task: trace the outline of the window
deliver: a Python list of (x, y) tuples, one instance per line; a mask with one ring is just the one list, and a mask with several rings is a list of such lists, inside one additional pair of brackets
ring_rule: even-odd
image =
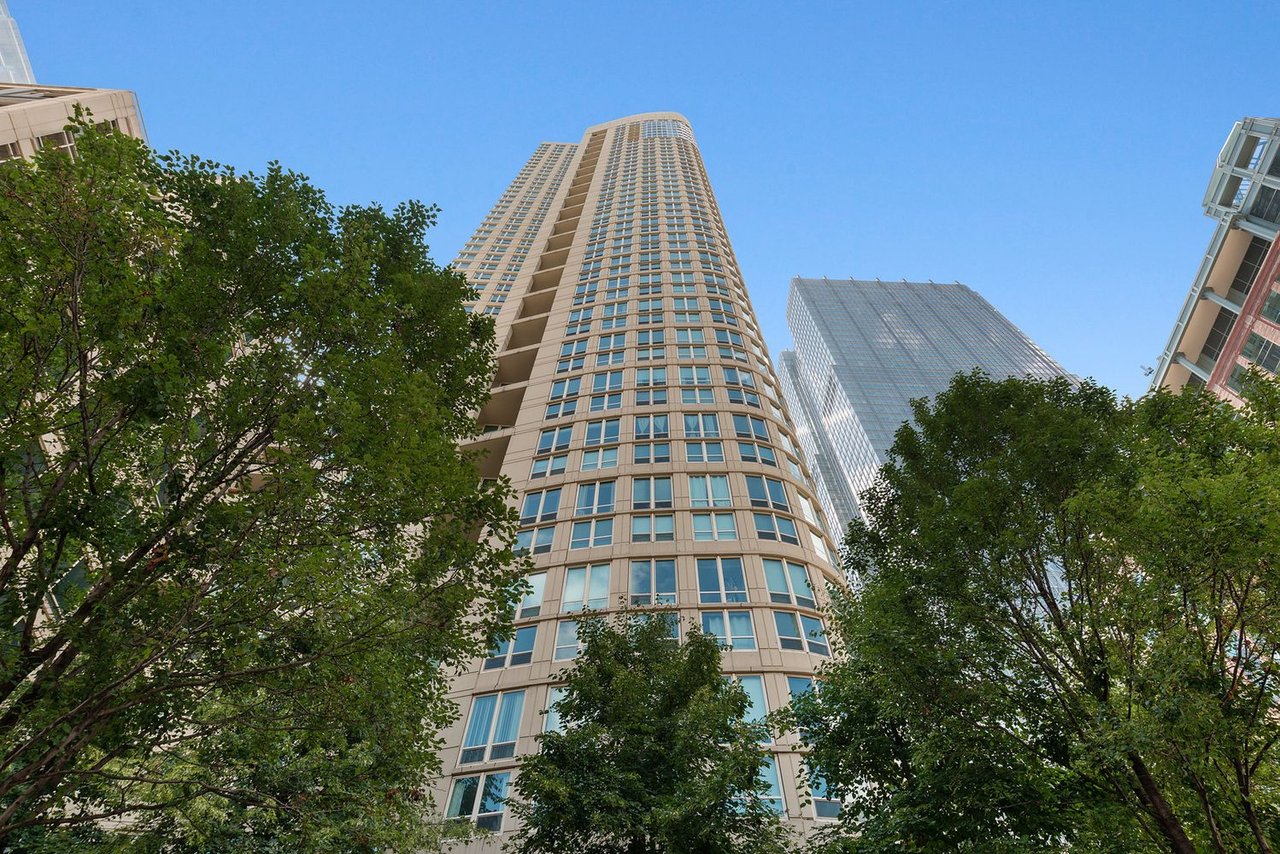
[(821, 621), (817, 618), (786, 611), (773, 611), (774, 619), (779, 638), (779, 644), (782, 649), (797, 650), (802, 651), (806, 649), (811, 653), (824, 656), (830, 653)]
[(795, 545), (799, 544), (798, 532), (794, 521), (789, 518), (768, 513), (754, 513), (753, 517), (757, 535), (760, 539), (769, 540), (776, 540)]
[(585, 338), (576, 340), (563, 342), (559, 356), (564, 357), (582, 355), (587, 352), (588, 344), (588, 339)]
[(520, 517), (520, 525), (526, 525), (540, 522), (556, 520), (561, 494), (560, 487), (543, 491), (537, 491), (526, 494)]
[(620, 419), (615, 418), (604, 420), (587, 422), (586, 431), (585, 445), (589, 446), (618, 443), (620, 433)]
[(631, 566), (631, 581), (630, 588), (632, 605), (659, 605), (676, 603), (676, 574), (675, 561), (670, 559), (658, 559), (656, 560), (633, 560)]
[(618, 459), (618, 447), (604, 449), (588, 450), (583, 452), (580, 468), (583, 472), (616, 467)]
[(579, 516), (612, 513), (615, 505), (615, 487), (616, 481), (610, 481), (583, 483), (578, 486), (575, 514)]
[(613, 410), (622, 408), (622, 395), (620, 391), (606, 394), (592, 396), (590, 399), (589, 411), (594, 412)]
[(774, 559), (764, 559), (763, 563), (771, 601), (775, 603), (793, 604), (816, 609), (816, 602), (811, 584), (805, 566), (794, 562)]
[(597, 339), (597, 352), (603, 352), (613, 350), (621, 350), (625, 348), (626, 344), (626, 332), (604, 334)]
[(814, 686), (814, 681), (812, 677), (792, 676), (787, 676), (789, 696), (792, 700), (813, 690)]
[(722, 369), (726, 385), (739, 386), (753, 389), (756, 387), (754, 377), (749, 371), (743, 370), (733, 367), (724, 367)]
[(580, 392), (581, 381), (581, 377), (573, 377), (554, 381), (549, 399), (554, 401), (576, 396)]
[(632, 517), (631, 524), (631, 542), (668, 542), (674, 540), (674, 526), (673, 515), (641, 515)]
[(572, 426), (566, 426), (542, 430), (537, 448), (537, 453), (541, 454), (564, 450), (568, 448), (571, 440)]
[(531, 589), (522, 597), (516, 616), (518, 618), (528, 618), (538, 616), (540, 612), (545, 588), (546, 572), (528, 575), (525, 579)]
[(681, 386), (707, 386), (711, 385), (710, 368), (702, 366), (679, 366), (679, 381)]
[[(1272, 291), (1268, 295), (1264, 304), (1260, 312), (1263, 317), (1274, 323), (1280, 324), (1280, 291)], [(1280, 164), (1280, 155), (1277, 155), (1275, 163)]]
[(525, 692), (519, 690), (475, 697), (465, 732), (459, 763), (464, 764), (514, 757)]
[(606, 563), (568, 568), (561, 608), (562, 612), (573, 612), (588, 609), (599, 609), (607, 606), (610, 586), (610, 565)]
[(754, 507), (771, 508), (786, 511), (790, 510), (786, 497), (785, 488), (780, 480), (758, 476), (746, 476), (750, 504)]
[(667, 381), (666, 371), (666, 367), (658, 367), (654, 368), (638, 368), (636, 371), (636, 385), (641, 387), (658, 386), (666, 385)]
[(571, 534), (570, 549), (577, 549), (612, 545), (613, 538), (613, 518), (605, 518), (589, 521), (577, 522), (573, 523)]
[(601, 328), (604, 330), (622, 328), (626, 326), (626, 317), (628, 304), (625, 300), (617, 303), (607, 304), (603, 306)]
[(765, 784), (766, 793), (758, 797), (775, 813), (781, 815), (784, 810), (784, 806), (776, 757), (770, 754), (760, 768), (760, 779)]
[(665, 330), (643, 330), (637, 333), (637, 342), (639, 346), (656, 345), (660, 345), (665, 343)]
[(705, 339), (704, 329), (697, 329), (685, 328), (676, 330), (676, 340), (677, 344), (705, 344)]
[(583, 334), (590, 332), (593, 308), (588, 308), (584, 309), (575, 309), (571, 311), (565, 333), (568, 336)]
[(689, 482), (691, 506), (696, 508), (719, 507), (728, 507), (732, 505), (727, 476), (723, 475), (689, 475)]
[(698, 558), (697, 563), (697, 570), (699, 589), (699, 600), (702, 604), (747, 602), (747, 594), (742, 559), (735, 557), (723, 558)]
[(686, 442), (686, 461), (693, 463), (718, 463), (726, 461), (722, 442)]
[(776, 467), (777, 463), (774, 450), (769, 446), (752, 442), (745, 442), (739, 441), (738, 446), (741, 459), (745, 462), (756, 462)]
[(511, 638), (506, 640), (499, 640), (491, 651), (485, 662), (483, 669), (487, 670), (504, 668), (510, 666), (530, 664), (537, 631), (537, 626), (526, 626), (515, 630)]
[(819, 522), (813, 506), (808, 498), (800, 493), (796, 493), (796, 502), (805, 521), (812, 525), (819, 526)]
[(622, 370), (593, 374), (592, 393), (599, 393), (620, 390), (623, 384), (623, 372)]
[(642, 443), (634, 446), (634, 464), (666, 463), (671, 462), (670, 443), (666, 442), (658, 443)]
[(657, 389), (643, 389), (635, 391), (636, 406), (650, 405), (665, 405), (669, 402), (666, 388), (659, 388)]
[[(768, 709), (762, 676), (757, 675), (745, 675), (731, 677), (733, 681), (740, 685), (748, 696), (750, 704), (743, 719), (750, 724), (759, 724), (764, 722)], [(766, 737), (765, 741), (772, 740)]]
[(642, 361), (661, 359), (665, 358), (665, 348), (661, 347), (641, 347), (636, 349), (636, 356), (637, 360)]
[(715, 636), (721, 645), (743, 650), (755, 650), (756, 644), (750, 611), (702, 611), (702, 630), (707, 634)]
[(672, 508), (672, 486), (670, 477), (654, 477), (650, 478), (633, 478), (633, 493), (632, 510), (658, 509)]
[(751, 439), (757, 439), (763, 441), (768, 441), (769, 435), (766, 423), (762, 418), (740, 414), (733, 414), (734, 429), (738, 438)]
[(733, 513), (710, 513), (700, 514), (696, 513), (692, 515), (693, 531), (693, 537), (695, 541), (720, 541), (737, 540), (736, 520)]
[(685, 438), (720, 438), (720, 433), (717, 416), (713, 413), (687, 413), (683, 415), (684, 432)]
[(1251, 332), (1241, 351), (1243, 357), (1252, 361), (1258, 368), (1274, 374), (1280, 369), (1280, 346), (1261, 336)]
[(530, 480), (553, 475), (563, 474), (567, 469), (568, 454), (557, 455), (533, 460), (530, 476)]
[(578, 622), (574, 620), (568, 620), (558, 623), (553, 658), (557, 661), (575, 659), (580, 652), (581, 646), (578, 636)]
[(715, 403), (713, 391), (711, 388), (682, 388), (680, 401), (682, 405), (712, 405)]
[(511, 772), (500, 772), (455, 779), (446, 812), (446, 819), (472, 821), (480, 829), (496, 832), (501, 831), (503, 812)]
[(548, 696), (543, 731), (564, 733), (564, 726), (558, 705), (567, 693), (567, 689), (561, 686), (550, 686), (548, 692)]
[(677, 346), (677, 359), (682, 360), (695, 360), (707, 358), (707, 351), (705, 346), (697, 345), (689, 346)]
[(556, 374), (582, 369), (585, 364), (585, 357), (579, 356), (558, 360), (556, 370)]
[(537, 528), (527, 529), (518, 532), (514, 548), (516, 555), (545, 553), (551, 550), (554, 532), (554, 525)]
[(635, 439), (639, 440), (664, 439), (669, 436), (669, 416), (668, 415), (636, 416), (634, 424)]
[(824, 777), (818, 769), (810, 769), (810, 791), (815, 812), (815, 817), (820, 820), (838, 820), (842, 809), (842, 804), (839, 800), (832, 797)]

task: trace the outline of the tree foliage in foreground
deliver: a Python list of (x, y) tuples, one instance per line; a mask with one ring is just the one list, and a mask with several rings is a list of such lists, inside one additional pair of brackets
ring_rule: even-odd
[(486, 397), (493, 350), (492, 324), (463, 312), (468, 283), (431, 263), (421, 238), (435, 211), (420, 204), (335, 209), (305, 180), (274, 165), (262, 176), (244, 175), (193, 157), (153, 155), (142, 143), (78, 123), (75, 160), (56, 150), (0, 165), (0, 614), (8, 635), (0, 651), (0, 838), (24, 850), (115, 849), (185, 851), (371, 851), (431, 844), (423, 782), (436, 767), (434, 734), (451, 716), (444, 670), (480, 651), (509, 611), (513, 524), (500, 486), (481, 486), (456, 442), (474, 431), (470, 414)]
[(524, 758), (514, 784), (513, 812), (524, 822), (511, 849), (528, 854), (702, 854), (771, 854), (788, 850), (779, 817), (761, 796), (766, 791), (759, 774), (767, 756), (765, 725), (744, 720), (750, 704), (745, 690), (721, 675), (719, 642), (691, 626), (682, 644), (671, 639), (668, 618), (622, 615), (612, 625), (599, 618), (585, 621), (579, 626), (583, 650), (564, 683), (565, 693), (557, 705), (562, 730), (543, 734), (540, 753)]
[(994, 381), (978, 374), (958, 377), (933, 405), (916, 404), (914, 426), (901, 429), (879, 483), (865, 498), (872, 525), (850, 527), (848, 565), (865, 580), (860, 590), (837, 601), (833, 622), (845, 650), (825, 673), (826, 689), (800, 703), (797, 716), (832, 787), (849, 799), (842, 829), (846, 846), (859, 852), (904, 851), (1170, 850), (1177, 852), (1273, 851), (1280, 842), (1280, 779), (1275, 752), (1280, 733), (1280, 594), (1276, 565), (1280, 550), (1280, 388), (1257, 382), (1252, 403), (1242, 414), (1206, 395), (1156, 393), (1133, 404), (1089, 383)]

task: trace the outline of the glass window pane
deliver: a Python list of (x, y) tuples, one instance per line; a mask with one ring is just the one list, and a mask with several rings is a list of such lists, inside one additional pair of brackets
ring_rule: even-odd
[(495, 744), (514, 742), (517, 737), (525, 692), (521, 690), (506, 693), (502, 695), (500, 708), (493, 740)]
[(730, 644), (739, 649), (750, 650), (756, 648), (752, 622), (750, 613), (746, 611), (730, 611), (728, 615), (730, 634)]
[(766, 579), (771, 601), (790, 604), (792, 600), (786, 574), (783, 567), (783, 562), (779, 560), (765, 559), (763, 563)]
[[(476, 696), (472, 709), (471, 717), (464, 737), (463, 748), (469, 748), (487, 744), (492, 724), (493, 715), (497, 702), (497, 695)], [(471, 761), (478, 761), (483, 758), (483, 752), (479, 758)]]
[(724, 579), (725, 601), (734, 602), (747, 602), (746, 586), (742, 560), (738, 558), (723, 558), (720, 560), (722, 573)]
[(750, 706), (745, 719), (749, 722), (756, 723), (762, 721), (768, 711), (766, 702), (762, 677), (755, 675), (738, 677), (738, 682), (745, 690), (750, 701)]
[(796, 603), (808, 607), (816, 607), (816, 601), (813, 595), (805, 565), (788, 562), (787, 567)]
[(474, 810), (480, 780), (479, 776), (474, 776), (455, 780), (445, 817), (452, 818), (470, 818)]

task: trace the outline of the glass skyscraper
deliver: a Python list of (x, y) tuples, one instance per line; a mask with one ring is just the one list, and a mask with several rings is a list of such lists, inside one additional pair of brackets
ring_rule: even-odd
[(35, 80), (16, 22), (9, 12), (6, 0), (0, 0), (0, 83), (34, 84)]
[(955, 374), (979, 368), (994, 377), (1025, 376), (1049, 378), (1066, 374), (1060, 366), (976, 292), (961, 284), (950, 284), (793, 278), (786, 312), (795, 350), (781, 354), (783, 386), (799, 437), (816, 474), (819, 495), (837, 538), (859, 510), (856, 496), (872, 485), (900, 426), (911, 418), (910, 400), (932, 397), (947, 388)]
[[(433, 789), (446, 816), (497, 832), (467, 850), (495, 850), (514, 826), (504, 801), (518, 779), (521, 757), (538, 750), (538, 734), (558, 724), (552, 710), (566, 669), (579, 653), (577, 629), (585, 611), (605, 613), (626, 605), (676, 616), (682, 632), (693, 624), (722, 640), (724, 673), (747, 689), (754, 715), (777, 709), (811, 684), (815, 668), (829, 653), (821, 612), (829, 583), (841, 583), (819, 504), (690, 125), (676, 113), (648, 113), (595, 125), (576, 143), (546, 143), (538, 147), (453, 262), (478, 289), (473, 309), (494, 318), (499, 348), (492, 397), (478, 417), (485, 432), (469, 447), (485, 451), (480, 476), (508, 478), (516, 492), (521, 523), (517, 547), (531, 556), (530, 593), (517, 612), (514, 636), (474, 663), (452, 685), (462, 716), (443, 736), (443, 774)], [(799, 783), (802, 755), (794, 733), (771, 739), (764, 777), (772, 804), (794, 828), (835, 817), (839, 804)]]

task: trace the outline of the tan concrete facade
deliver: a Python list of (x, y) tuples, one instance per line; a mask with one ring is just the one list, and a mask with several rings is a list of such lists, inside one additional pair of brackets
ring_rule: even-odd
[[(828, 584), (842, 584), (805, 464), (690, 126), (678, 113), (650, 113), (589, 127), (579, 144), (542, 144), (453, 263), (478, 287), (474, 309), (495, 317), (499, 350), (493, 398), (479, 416), (487, 432), (473, 446), (488, 450), (483, 475), (509, 477), (521, 504), (523, 544), (532, 552), (535, 591), (518, 614), (515, 638), (458, 678), (452, 688), (462, 716), (444, 735), (443, 775), (433, 789), (442, 810), (500, 833), (466, 850), (493, 851), (514, 826), (501, 804), (524, 756), (536, 751), (558, 676), (576, 654), (574, 620), (586, 609), (609, 611), (625, 603), (678, 613), (682, 628), (697, 624), (725, 638), (724, 672), (742, 680), (761, 712), (778, 709), (807, 684), (828, 650), (820, 613)], [(808, 798), (794, 736), (782, 735), (772, 743), (773, 766), (765, 771), (783, 816), (800, 829), (830, 816), (836, 804)]]
[(145, 140), (146, 135), (135, 96), (129, 91), (14, 84), (0, 84), (0, 160), (16, 157), (32, 157), (38, 149), (51, 145), (72, 150), (73, 142), (64, 130), (78, 103), (91, 113), (93, 121), (111, 123), (126, 134)]

